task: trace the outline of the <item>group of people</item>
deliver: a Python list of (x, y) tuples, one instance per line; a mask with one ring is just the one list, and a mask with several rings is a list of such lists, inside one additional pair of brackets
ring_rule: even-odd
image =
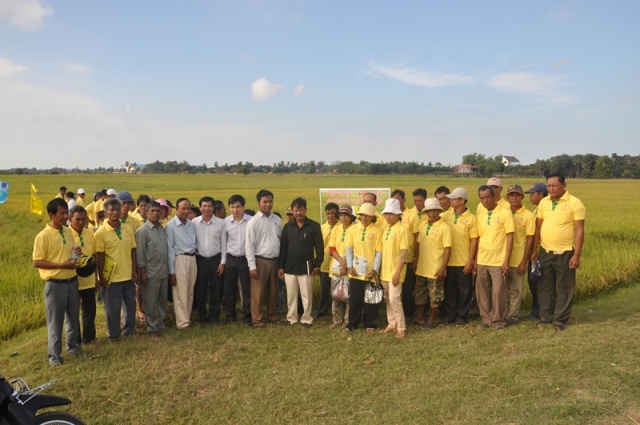
[[(466, 205), (470, 196), (465, 188), (438, 187), (431, 199), (423, 187), (413, 191), (414, 208), (408, 208), (404, 191), (395, 189), (378, 214), (376, 194), (366, 192), (357, 211), (351, 205), (330, 203), (325, 206), (326, 222), (322, 225), (307, 217), (306, 199), (296, 197), (287, 209), (285, 225), (279, 214), (273, 211), (273, 193), (263, 189), (256, 194), (258, 212), (249, 216), (243, 195), (235, 194), (228, 199), (229, 216), (223, 203), (205, 195), (195, 207), (186, 197), (176, 200), (175, 207), (169, 201), (140, 195), (136, 202), (128, 191), (103, 190), (95, 193), (92, 202), (83, 207), (85, 191), (80, 188), (74, 206), (64, 200), (66, 188), (46, 206), (50, 221), (34, 240), (33, 262), (45, 283), (49, 364), (62, 366), (62, 325), (66, 319), (66, 350), (71, 355), (84, 355), (81, 344), (95, 340), (96, 289), (102, 293), (109, 342), (135, 333), (136, 308), (150, 335), (162, 335), (168, 300), (172, 297), (176, 328), (185, 331), (191, 328), (192, 309), (196, 311), (200, 324), (218, 323), (224, 311), (224, 323), (237, 322), (236, 297), (241, 296), (241, 321), (255, 329), (263, 329), (269, 324), (312, 326), (314, 319), (332, 315), (331, 327), (353, 332), (361, 326), (368, 332), (375, 332), (378, 304), (365, 303), (365, 291), (372, 283), (381, 282), (388, 321), (382, 332), (405, 338), (408, 320), (426, 330), (449, 324), (465, 327), (471, 310), (477, 308), (481, 320), (479, 327), (501, 330), (518, 322), (526, 271), (533, 300), (530, 316), (538, 326), (549, 322), (558, 330), (564, 330), (569, 319), (584, 237), (585, 208), (581, 201), (568, 193), (564, 176), (554, 173), (525, 191), (517, 184), (509, 186), (503, 198), (500, 178), (491, 178), (477, 190), (480, 202), (474, 215)], [(314, 276), (320, 276), (319, 308), (312, 315)], [(349, 299), (331, 298), (337, 285), (349, 284)], [(526, 193), (536, 208), (532, 213), (522, 204)], [(278, 321), (278, 296), (288, 312)], [(78, 322), (82, 303), (82, 330)], [(95, 272), (88, 266), (95, 257)]]

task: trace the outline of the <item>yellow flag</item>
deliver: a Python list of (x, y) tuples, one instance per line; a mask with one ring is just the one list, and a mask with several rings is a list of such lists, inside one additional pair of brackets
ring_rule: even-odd
[(42, 201), (38, 195), (37, 192), (38, 192), (34, 185), (31, 183), (30, 207), (30, 210), (32, 214), (38, 215), (42, 215), (43, 210), (43, 206)]

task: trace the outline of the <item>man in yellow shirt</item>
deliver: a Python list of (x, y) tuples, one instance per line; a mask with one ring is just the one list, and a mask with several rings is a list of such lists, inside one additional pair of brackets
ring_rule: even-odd
[[(435, 321), (438, 315), (438, 311), (444, 299), (444, 282), (447, 266), (450, 259), (452, 242), (451, 229), (439, 215), (444, 211), (438, 198), (431, 198), (426, 200), (423, 210), (428, 217), (428, 222), (420, 224), (416, 246), (414, 264), (417, 276), (414, 294), (417, 311), (415, 321), (422, 325), (423, 329), (432, 329), (436, 327)], [(424, 311), (428, 301), (431, 309), (429, 319), (424, 322)]]
[[(539, 320), (539, 307), (537, 283), (539, 279), (539, 277), (531, 275), (532, 263), (529, 261), (528, 268), (528, 283), (532, 298), (532, 303), (531, 310), (528, 316), (528, 319), (533, 320)], [(533, 213), (534, 221), (537, 216), (538, 206), (541, 200), (548, 195), (546, 183), (538, 182), (533, 184), (531, 188), (524, 192), (530, 196), (529, 200), (535, 207)], [(539, 246), (532, 246), (532, 254), (538, 251)]]
[(65, 199), (65, 196), (67, 189), (65, 186), (61, 186), (59, 190), (59, 192), (55, 197), (54, 199)]
[(505, 277), (509, 270), (510, 260), (513, 244), (514, 223), (510, 210), (503, 208), (496, 203), (494, 189), (486, 184), (479, 187), (478, 193), (484, 209), (477, 217), (479, 238), (476, 265), (476, 296), (482, 322), (479, 326), (484, 329), (492, 326), (497, 330), (503, 330), (506, 325), (505, 317), (507, 312), (508, 292), (505, 283)]
[(134, 204), (134, 200), (132, 196), (128, 191), (122, 191), (117, 194), (116, 198), (120, 201), (122, 206), (120, 219), (121, 223), (129, 226), (132, 228), (134, 235), (142, 223), (138, 220), (130, 217), (130, 213), (133, 208)]
[[(493, 177), (488, 180), (486, 185), (492, 188), (494, 195), (494, 199), (497, 204), (503, 208), (510, 210), (510, 204), (505, 199), (501, 197), (502, 185), (501, 181), (498, 177)], [(486, 209), (481, 202), (477, 207), (476, 212), (476, 217), (480, 217), (479, 216), (481, 212), (486, 212)]]
[(451, 194), (446, 195), (451, 201), (451, 209), (442, 214), (443, 218), (452, 230), (452, 236), (451, 257), (447, 267), (444, 285), (444, 301), (441, 308), (441, 322), (445, 324), (455, 323), (457, 328), (467, 325), (469, 312), (473, 299), (473, 268), (477, 250), (478, 236), (478, 223), (476, 218), (466, 206), (468, 199), (468, 193), (466, 189), (460, 187), (453, 190)]
[(88, 228), (93, 231), (97, 228), (96, 209), (96, 202), (100, 196), (100, 192), (95, 192), (92, 199), (92, 202), (84, 207), (87, 215), (87, 220)]
[[(96, 317), (96, 291), (99, 287), (97, 272), (89, 276), (85, 277), (78, 275), (80, 303), (82, 308), (82, 325), (78, 337), (78, 345), (90, 343), (96, 340), (95, 315)], [(69, 216), (70, 228), (73, 235), (74, 245), (80, 247), (83, 256), (91, 257), (95, 255), (94, 235), (92, 231), (86, 228), (87, 216), (85, 209), (78, 205), (69, 211)]]
[(449, 195), (450, 191), (448, 187), (444, 186), (441, 186), (436, 189), (435, 194), (436, 200), (437, 198), (440, 203), (441, 207), (443, 210), (443, 212), (448, 212), (451, 208), (451, 201), (448, 197), (447, 195)]
[(83, 188), (79, 188), (76, 193), (76, 204), (84, 207), (85, 205), (84, 199), (86, 195), (85, 191)]
[(535, 231), (535, 216), (523, 206), (524, 192), (520, 185), (515, 184), (509, 186), (507, 192), (507, 197), (511, 205), (510, 208), (514, 221), (514, 234), (513, 247), (510, 262), (510, 268), (506, 278), (506, 284), (509, 295), (509, 305), (506, 320), (507, 324), (512, 325), (516, 324), (518, 320), (518, 314), (520, 309), (524, 284), (524, 277), (532, 250)]
[[(131, 227), (121, 223), (120, 219), (122, 206), (118, 199), (109, 199), (104, 203), (105, 221), (95, 233), (95, 245), (98, 261), (98, 272), (101, 284), (105, 289), (104, 302), (109, 342), (115, 342), (119, 341), (120, 334), (131, 335), (136, 334), (135, 325), (136, 297), (135, 283), (138, 277), (136, 257), (136, 243), (134, 233)], [(107, 259), (116, 264), (109, 279), (104, 275)], [(124, 303), (124, 327), (121, 331), (120, 320), (120, 313)]]
[(71, 231), (65, 225), (68, 219), (68, 206), (62, 198), (55, 198), (47, 204), (47, 212), (51, 221), (46, 226), (35, 238), (33, 253), (33, 266), (39, 269), (40, 276), (45, 282), (45, 304), (48, 333), (48, 359), (51, 366), (59, 367), (63, 365), (62, 350), (62, 331), (63, 323), (66, 316), (66, 348), (68, 353), (72, 355), (84, 355), (77, 343), (79, 332), (79, 306), (78, 283), (76, 273), (79, 263), (72, 257), (79, 254), (79, 249), (74, 252), (73, 247), (73, 237)]
[(547, 176), (547, 187), (549, 196), (540, 201), (537, 214), (534, 247), (540, 242), (540, 248), (537, 254), (532, 254), (532, 261), (539, 257), (543, 274), (538, 284), (538, 292), (540, 307), (540, 321), (537, 325), (551, 322), (556, 330), (564, 330), (569, 319), (571, 311), (576, 282), (576, 271), (580, 264), (580, 259), (584, 241), (584, 226), (586, 211), (582, 202), (567, 192), (565, 178), (561, 173), (552, 173)]
[(329, 307), (331, 304), (331, 284), (330, 265), (333, 257), (330, 255), (329, 248), (332, 238), (332, 234), (338, 223), (338, 213), (339, 207), (336, 203), (330, 202), (325, 207), (325, 213), (327, 221), (321, 225), (322, 234), (324, 246), (324, 259), (320, 269), (320, 293), (319, 306), (317, 311), (313, 316), (314, 319), (323, 317), (329, 315)]

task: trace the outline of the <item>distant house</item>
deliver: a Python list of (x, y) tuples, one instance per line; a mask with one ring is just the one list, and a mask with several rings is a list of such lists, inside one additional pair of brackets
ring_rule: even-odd
[(478, 171), (478, 166), (470, 165), (466, 164), (462, 164), (454, 167), (454, 174), (464, 176), (473, 176), (477, 175)]
[(502, 163), (506, 166), (511, 166), (520, 165), (520, 162), (516, 157), (512, 156), (504, 156), (503, 154), (502, 159)]

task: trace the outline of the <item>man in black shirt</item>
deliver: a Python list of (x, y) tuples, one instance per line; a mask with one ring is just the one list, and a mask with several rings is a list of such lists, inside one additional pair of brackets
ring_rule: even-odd
[(320, 224), (306, 217), (306, 200), (302, 198), (297, 198), (292, 201), (291, 206), (294, 218), (284, 226), (282, 233), (279, 260), (279, 277), (285, 281), (287, 296), (288, 311), (286, 319), (281, 322), (284, 326), (297, 323), (299, 318), (297, 306), (298, 292), (301, 296), (304, 311), (300, 321), (304, 327), (311, 327), (313, 320), (311, 316), (312, 302), (312, 292), (314, 276), (320, 275), (320, 266), (323, 261), (324, 253), (324, 247)]

